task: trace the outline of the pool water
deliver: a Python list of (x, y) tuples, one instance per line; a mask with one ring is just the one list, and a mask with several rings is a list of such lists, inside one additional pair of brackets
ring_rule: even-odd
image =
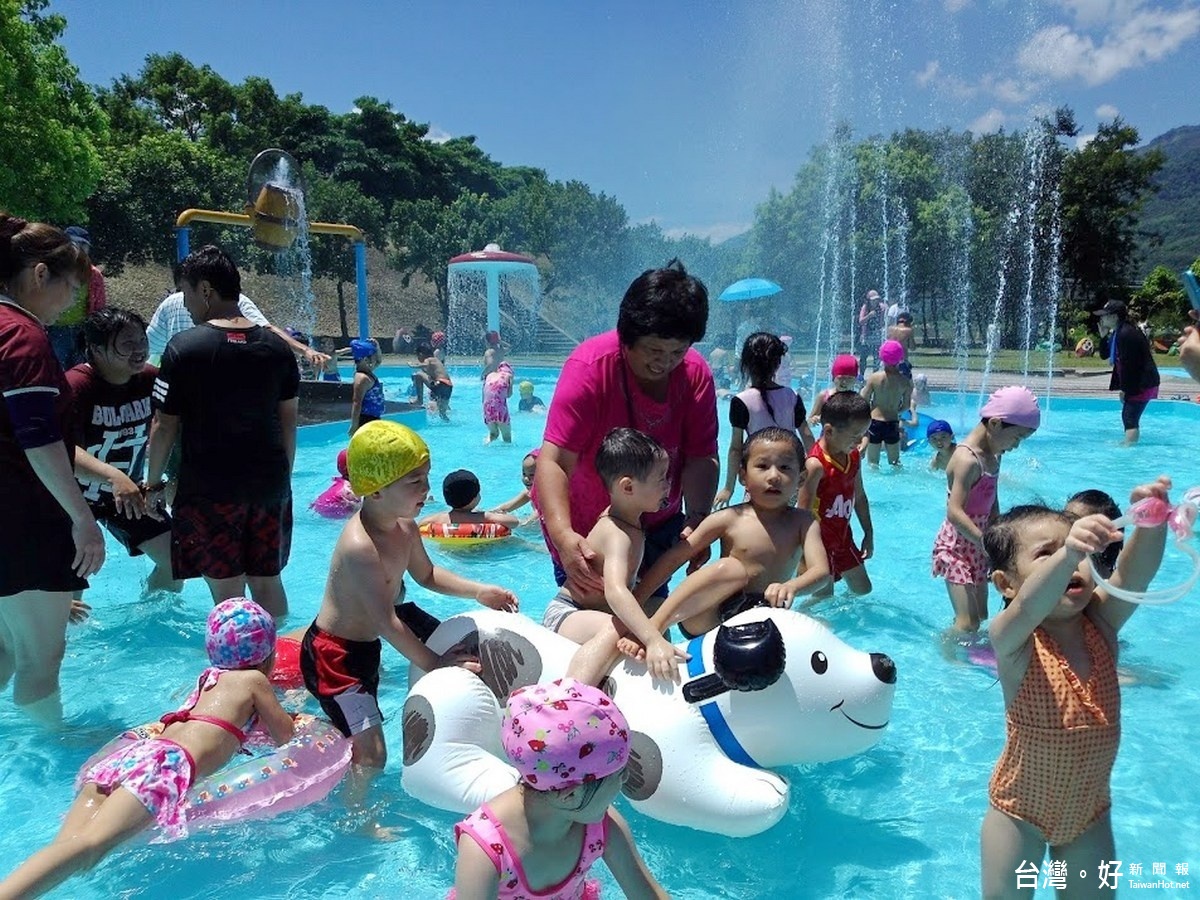
[[(952, 618), (944, 587), (929, 576), (929, 551), (944, 514), (944, 478), (927, 472), (928, 450), (919, 447), (904, 456), (903, 470), (864, 473), (876, 529), (876, 555), (867, 565), (876, 590), (862, 599), (838, 593), (812, 610), (853, 647), (890, 654), (899, 672), (892, 724), (876, 748), (849, 760), (785, 771), (792, 784), (791, 808), (781, 823), (755, 838), (733, 839), (662, 824), (624, 807), (646, 861), (672, 896), (685, 898), (852, 897), (977, 897), (979, 880), (978, 836), (991, 769), (1004, 741), (1000, 685), (985, 670), (944, 656), (937, 636)], [(400, 790), (400, 712), (406, 692), (406, 666), (387, 648), (381, 696), (391, 760), (375, 787), (373, 814), (404, 832), (390, 844), (361, 837), (337, 795), (298, 813), (201, 833), (169, 845), (131, 844), (59, 889), (58, 896), (83, 898), (241, 895), (259, 897), (441, 898), (454, 879), (453, 815), (425, 807)], [(89, 591), (92, 619), (71, 629), (62, 678), (70, 731), (46, 736), (15, 712), (7, 696), (0, 703), (0, 872), (6, 872), (53, 835), (73, 796), (72, 778), (83, 761), (116, 732), (173, 708), (204, 664), (202, 625), (211, 601), (204, 585), (191, 581), (179, 599), (140, 599), (137, 585), (149, 571), (143, 559), (129, 560), (111, 540), (109, 560)], [(1195, 659), (1200, 612), (1194, 595), (1171, 607), (1141, 609), (1122, 632), (1122, 668), (1133, 683), (1124, 688), (1124, 735), (1113, 778), (1114, 827), (1123, 880), (1137, 863), (1148, 880), (1156, 862), (1172, 877), (1181, 863), (1198, 872), (1200, 755), (1195, 754), (1200, 685)], [(1176, 494), (1200, 481), (1194, 439), (1200, 410), (1193, 403), (1152, 403), (1143, 421), (1143, 445), (1121, 448), (1119, 412), (1113, 401), (1053, 400), (1041, 431), (1006, 458), (1000, 483), (1001, 508), (1038, 498), (1056, 504), (1081, 488), (1100, 487), (1124, 502), (1131, 487), (1164, 471), (1175, 479)], [(500, 503), (520, 491), (520, 458), (540, 442), (543, 416), (513, 413), (513, 444), (483, 445), (480, 389), (474, 370), (458, 370), (450, 424), (421, 412), (409, 416), (432, 447), (434, 511), (444, 474), (464, 466), (480, 475), (484, 507)], [(287, 628), (305, 625), (316, 612), (340, 522), (322, 519), (303, 509), (335, 475), (335, 453), (345, 445), (346, 422), (301, 429), (294, 482), (297, 515), (292, 557), (284, 575), (292, 610)], [(431, 546), (434, 562), (517, 590), (524, 611), (538, 620), (553, 592), (549, 561), (535, 527), (530, 534), (498, 545), (451, 553)], [(430, 594), (410, 584), (410, 596), (441, 617), (471, 607), (470, 602)], [(1181, 554), (1171, 549), (1158, 584), (1176, 583), (1188, 572)], [(407, 393), (407, 369), (382, 369), (389, 398)], [(555, 371), (518, 370), (549, 401)], [(930, 412), (960, 426), (958, 399), (945, 394)], [(609, 897), (621, 895), (605, 868), (595, 867)], [(722, 422), (721, 456), (727, 445), (727, 423)]]

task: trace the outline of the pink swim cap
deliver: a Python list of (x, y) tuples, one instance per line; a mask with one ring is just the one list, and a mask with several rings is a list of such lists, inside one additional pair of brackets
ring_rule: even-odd
[(246, 669), (258, 666), (275, 651), (276, 629), (272, 616), (256, 603), (244, 597), (226, 599), (211, 610), (206, 623), (206, 651), (213, 666), (224, 669)]
[(833, 360), (831, 372), (833, 377), (857, 377), (858, 373), (858, 361), (852, 354), (841, 354)]
[(533, 685), (513, 691), (508, 700), (501, 728), (501, 741), (506, 754), (527, 785), (538, 790), (567, 790), (618, 772), (626, 765), (629, 753), (629, 730), (627, 720), (610, 698), (598, 689), (570, 678), (562, 678), (546, 684)]
[(999, 389), (993, 393), (980, 411), (981, 419), (1000, 418), (1005, 424), (1027, 427), (1035, 430), (1040, 424), (1040, 410), (1036, 396), (1025, 386), (1007, 386)]
[(338, 453), (336, 465), (339, 474), (344, 478), (349, 478), (347, 457), (348, 455), (348, 450), (344, 448)]
[(879, 349), (879, 359), (886, 365), (897, 365), (905, 359), (905, 351), (903, 345), (899, 342), (895, 340), (887, 340), (882, 343)]

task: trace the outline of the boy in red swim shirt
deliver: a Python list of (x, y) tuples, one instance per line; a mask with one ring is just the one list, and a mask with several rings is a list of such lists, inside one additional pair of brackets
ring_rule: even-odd
[[(820, 523), (821, 537), (827, 553), (832, 582), (813, 594), (815, 598), (830, 596), (834, 580), (844, 579), (851, 592), (857, 595), (867, 594), (873, 588), (863, 563), (873, 554), (873, 530), (868, 502), (861, 476), (861, 458), (858, 447), (871, 422), (870, 405), (861, 395), (839, 391), (828, 398), (821, 408), (822, 434), (808, 455), (806, 462), (806, 478), (798, 493), (797, 506), (802, 509), (809, 509)], [(861, 547), (855, 544), (850, 525), (851, 512), (857, 515), (863, 534)]]

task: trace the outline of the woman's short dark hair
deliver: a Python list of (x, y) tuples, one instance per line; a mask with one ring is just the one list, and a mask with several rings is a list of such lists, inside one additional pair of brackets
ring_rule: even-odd
[(219, 297), (225, 302), (237, 302), (241, 293), (240, 272), (230, 256), (215, 245), (206, 245), (189, 254), (180, 264), (180, 279), (195, 287), (203, 280), (208, 282)]
[(692, 344), (704, 338), (708, 316), (708, 291), (700, 280), (688, 274), (679, 259), (674, 259), (663, 268), (646, 270), (631, 283), (621, 302), (617, 323), (618, 338), (623, 346), (630, 347), (640, 338), (650, 336), (671, 340), (682, 340)]

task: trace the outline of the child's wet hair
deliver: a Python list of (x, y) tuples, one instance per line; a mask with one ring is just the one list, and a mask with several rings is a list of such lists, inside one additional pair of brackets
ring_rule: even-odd
[(824, 402), (821, 409), (821, 424), (839, 428), (846, 427), (853, 423), (871, 419), (871, 413), (870, 406), (866, 399), (856, 392), (834, 392)]
[(748, 384), (755, 387), (772, 381), (788, 348), (777, 335), (763, 331), (750, 334), (744, 341), (740, 358), (741, 373)]
[(1063, 512), (1042, 504), (1026, 504), (1013, 507), (996, 518), (983, 532), (983, 546), (988, 558), (991, 571), (1012, 572), (1016, 557), (1022, 545), (1023, 532), (1026, 526), (1035, 521), (1046, 518), (1057, 519), (1068, 525), (1073, 521)]
[[(1084, 514), (1101, 514), (1113, 520), (1119, 518), (1123, 512), (1112, 496), (1100, 489), (1086, 489), (1073, 495), (1067, 500), (1066, 507), (1073, 505), (1083, 506), (1088, 511)], [(1124, 545), (1124, 540), (1110, 543), (1103, 551), (1092, 555), (1097, 567), (1105, 577), (1110, 577), (1115, 569), (1117, 560)], [(1078, 518), (1074, 513), (1064, 510), (1069, 517)]]
[(608, 490), (619, 478), (627, 476), (639, 481), (646, 480), (660, 460), (666, 457), (666, 451), (654, 438), (632, 428), (621, 427), (611, 429), (604, 437), (595, 457), (595, 470)]
[(763, 443), (782, 443), (787, 444), (792, 448), (796, 455), (798, 463), (802, 463), (805, 457), (802, 443), (793, 431), (777, 427), (771, 426), (755, 432), (747, 439), (743, 446), (740, 464), (744, 469), (754, 449)]
[(137, 312), (113, 306), (106, 306), (90, 314), (83, 323), (82, 338), (84, 348), (90, 352), (90, 348), (107, 349), (113, 347), (116, 338), (125, 326), (131, 324), (136, 325), (144, 335), (148, 327), (146, 322)]

